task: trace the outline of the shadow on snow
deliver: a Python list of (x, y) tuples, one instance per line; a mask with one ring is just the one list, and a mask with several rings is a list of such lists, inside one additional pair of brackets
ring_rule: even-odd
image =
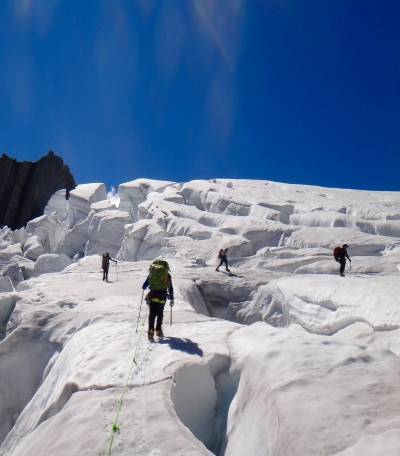
[(159, 344), (164, 344), (169, 345), (171, 349), (178, 350), (187, 353), (191, 355), (197, 355), (201, 357), (203, 356), (203, 351), (198, 344), (186, 338), (185, 339), (181, 338), (173, 337), (166, 337), (163, 339), (158, 341)]

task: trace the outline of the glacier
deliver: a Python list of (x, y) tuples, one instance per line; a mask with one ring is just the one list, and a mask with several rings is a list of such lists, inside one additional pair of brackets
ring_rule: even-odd
[[(119, 185), (115, 195), (103, 183), (79, 184), (67, 201), (62, 190), (51, 196), (44, 213), (19, 230), (0, 229), (0, 456), (85, 455), (351, 456), (398, 456), (400, 452), (400, 192), (379, 192), (329, 188), (264, 181), (225, 179), (197, 180), (184, 183), (139, 179)], [(176, 295), (172, 312), (167, 304), (164, 325), (165, 339), (151, 345), (146, 338), (148, 307), (141, 304), (143, 283), (152, 260), (160, 257), (169, 261)], [(338, 265), (331, 256), (334, 246), (348, 243), (352, 265), (347, 264), (346, 277), (338, 277)], [(119, 261), (110, 268), (110, 284), (101, 280), (101, 254), (107, 251)], [(227, 248), (232, 274), (215, 271), (220, 248)]]

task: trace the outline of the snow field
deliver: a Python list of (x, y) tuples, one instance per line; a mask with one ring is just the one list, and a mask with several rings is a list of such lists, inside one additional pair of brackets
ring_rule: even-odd
[(399, 430), (400, 421), (398, 413), (400, 402), (398, 377), (400, 373), (398, 358), (388, 351), (372, 348), (362, 344), (349, 343), (340, 339), (340, 333), (330, 338), (311, 335), (295, 325), (285, 329), (275, 329), (261, 323), (256, 324), (236, 332), (231, 338), (232, 356), (232, 369), (241, 373), (238, 389), (229, 411), (226, 450), (221, 454), (237, 455), (242, 454), (333, 455), (347, 450), (350, 455), (353, 448), (372, 435), (381, 445), (375, 454), (394, 454), (400, 442), (393, 439), (384, 440), (380, 436), (388, 430)]
[[(44, 340), (49, 340), (58, 349), (49, 354), (50, 361), (46, 369), (38, 363), (38, 354), (31, 353), (32, 362), (36, 363), (41, 379), (39, 384), (27, 379), (28, 384), (8, 384), (3, 390), (11, 398), (22, 396), (21, 390), (29, 392), (29, 399), (15, 417), (16, 422), (3, 443), (0, 454), (26, 454), (36, 448), (38, 453), (57, 450), (61, 454), (70, 454), (66, 449), (77, 446), (78, 442), (65, 444), (65, 449), (59, 448), (57, 439), (47, 443), (42, 441), (44, 429), (59, 436), (62, 442), (68, 437), (54, 428), (49, 423), (62, 423), (63, 427), (73, 427), (74, 417), (71, 423), (58, 418), (66, 412), (74, 397), (91, 392), (114, 391), (115, 398), (122, 393), (125, 384), (133, 350), (137, 344), (137, 369), (129, 382), (128, 399), (133, 389), (144, 389), (139, 402), (148, 395), (145, 388), (160, 384), (160, 389), (154, 393), (157, 397), (149, 402), (156, 402), (160, 413), (157, 426), (162, 427), (165, 413), (171, 414), (173, 433), (182, 432), (182, 425), (176, 415), (170, 396), (175, 370), (190, 359), (201, 359), (214, 358), (215, 352), (222, 351), (221, 356), (226, 356), (221, 335), (228, 330), (216, 320), (211, 326), (218, 326), (214, 342), (208, 342), (209, 347), (207, 355), (202, 346), (189, 338), (185, 327), (196, 325), (196, 321), (205, 321), (198, 330), (200, 339), (208, 340), (210, 324), (207, 317), (197, 313), (192, 306), (182, 304), (180, 291), (181, 287), (177, 286), (177, 306), (174, 317), (174, 336), (155, 347), (149, 347), (147, 337), (143, 334), (146, 318), (146, 305), (142, 307), (141, 333), (134, 333), (140, 298), (140, 286), (149, 264), (137, 266), (134, 262), (121, 264), (121, 281), (108, 284), (101, 282), (98, 267), (100, 257), (87, 257), (60, 274), (45, 274), (26, 283), (19, 289), (19, 308), (14, 313), (14, 319), (9, 328), (11, 332), (4, 341), (14, 345), (26, 332)], [(82, 437), (80, 454), (103, 454), (116, 408), (111, 411), (103, 410), (102, 415), (104, 421), (95, 443)], [(205, 310), (204, 303), (192, 280), (182, 278), (184, 296), (192, 296), (196, 307)], [(208, 454), (207, 450), (188, 432), (184, 448), (180, 454)], [(125, 432), (122, 439), (116, 438), (116, 448), (123, 447), (122, 454), (130, 454), (129, 446), (125, 448), (125, 440), (128, 436)], [(92, 419), (88, 419), (86, 425), (91, 436)], [(143, 440), (143, 454), (147, 454), (147, 441)], [(185, 453), (186, 448), (198, 448), (192, 453)], [(160, 355), (154, 358), (153, 351), (160, 351)], [(165, 387), (169, 397), (163, 399)], [(121, 429), (128, 425), (121, 420)], [(133, 287), (135, 296), (130, 295)], [(10, 377), (16, 374), (10, 370)], [(152, 416), (151, 408), (148, 413)]]
[[(206, 455), (335, 456), (400, 454), (399, 388), (400, 320), (399, 307), (400, 224), (400, 194), (395, 192), (366, 192), (284, 184), (262, 181), (217, 180), (176, 183), (140, 179), (119, 186), (118, 197), (108, 197), (104, 184), (79, 185), (67, 202), (57, 193), (50, 199), (44, 216), (31, 221), (25, 229), (12, 232), (4, 227), (0, 232), (0, 374), (0, 456), (107, 454), (115, 416), (122, 432), (114, 434), (112, 455)], [(143, 303), (139, 331), (135, 332), (143, 283), (151, 260), (160, 255), (169, 261), (176, 291), (172, 328), (167, 304), (164, 324), (166, 339), (151, 345), (146, 339), (147, 309)], [(350, 244), (352, 272), (347, 265), (346, 278), (337, 277), (338, 265), (332, 260), (332, 248), (343, 242)], [(110, 283), (101, 282), (100, 254), (107, 250), (118, 258), (119, 281), (113, 263), (110, 268)], [(227, 247), (233, 273), (215, 272), (220, 247)], [(122, 397), (124, 405), (116, 415)]]
[[(208, 317), (210, 304), (202, 299), (201, 284), (194, 284), (199, 271), (176, 268), (175, 272), (176, 302), (173, 328), (164, 327), (170, 338), (151, 347), (143, 337), (138, 354), (138, 372), (132, 377), (120, 419), (121, 433), (115, 437), (115, 453), (128, 455), (131, 447), (139, 454), (148, 454), (150, 448), (175, 454), (335, 454), (358, 445), (372, 432), (378, 435), (397, 425), (399, 365), (397, 357), (378, 340), (370, 341), (375, 335), (373, 328), (353, 325), (330, 336), (319, 336), (294, 325), (276, 329), (261, 322), (244, 329), (239, 324)], [(22, 338), (27, 326), (41, 339), (51, 339), (57, 350), (38, 354), (31, 352), (30, 357), (42, 377), (40, 386), (31, 379), (28, 384), (13, 384), (14, 392), (9, 397), (21, 397), (20, 389), (34, 395), (23, 405), (15, 425), (3, 443), (4, 454), (24, 455), (33, 449), (60, 454), (104, 454), (116, 404), (122, 393), (137, 335), (133, 334), (139, 303), (141, 282), (149, 263), (121, 263), (120, 281), (107, 284), (100, 282), (99, 257), (86, 257), (60, 274), (48, 274), (32, 279), (18, 291), (20, 311), (15, 317), (23, 317), (3, 343)], [(80, 442), (57, 429), (61, 427), (78, 432)], [(252, 287), (245, 280), (238, 298), (246, 297)], [(371, 326), (381, 319), (382, 309), (370, 314)], [(314, 290), (314, 301), (324, 300), (324, 288), (322, 284), (319, 292)], [(220, 285), (230, 287), (224, 282), (244, 279), (221, 275)], [(383, 448), (393, 451), (399, 444), (389, 439)], [(45, 311), (53, 307), (60, 309), (44, 322)], [(136, 431), (135, 437), (125, 431), (128, 422)], [(157, 439), (150, 430), (153, 426), (162, 431)], [(51, 360), (46, 369), (36, 361)], [(164, 432), (179, 436), (171, 441)], [(92, 411), (81, 407), (87, 403), (94, 407)], [(284, 280), (269, 277), (271, 284)], [(58, 434), (58, 439), (49, 439), (44, 436)], [(23, 309), (33, 307), (33, 316)], [(341, 426), (336, 423), (348, 415)], [(301, 276), (285, 280), (302, 280)], [(91, 417), (94, 409), (96, 414), (95, 421)]]

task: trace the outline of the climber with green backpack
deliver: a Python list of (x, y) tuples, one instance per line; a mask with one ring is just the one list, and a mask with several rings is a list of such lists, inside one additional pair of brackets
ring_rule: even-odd
[(171, 309), (174, 304), (174, 293), (171, 276), (169, 272), (169, 266), (167, 262), (163, 260), (156, 260), (150, 265), (148, 277), (142, 286), (143, 290), (150, 288), (150, 290), (146, 297), (146, 301), (149, 306), (149, 321), (148, 336), (151, 341), (154, 337), (154, 328), (156, 317), (157, 319), (156, 328), (156, 334), (159, 338), (163, 337), (162, 325), (165, 302), (169, 298)]

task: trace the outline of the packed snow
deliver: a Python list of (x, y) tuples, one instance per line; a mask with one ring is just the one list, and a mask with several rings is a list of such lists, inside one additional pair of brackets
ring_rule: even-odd
[[(78, 185), (67, 201), (62, 190), (51, 197), (43, 214), (15, 232), (5, 227), (0, 230), (0, 456), (62, 455), (105, 455), (348, 456), (399, 456), (400, 445), (400, 192), (371, 192), (285, 184), (263, 181), (215, 179), (182, 183), (137, 178), (108, 193), (103, 183)], [(169, 261), (176, 297), (172, 312), (166, 304), (164, 320), (165, 339), (150, 343), (146, 336), (148, 312), (141, 289), (152, 260), (160, 257)], [(347, 263), (345, 277), (340, 277), (332, 253), (334, 246), (348, 243), (352, 264)], [(110, 266), (109, 283), (102, 281), (101, 254), (107, 252), (119, 262)], [(227, 247), (231, 271), (216, 272), (217, 252)]]

